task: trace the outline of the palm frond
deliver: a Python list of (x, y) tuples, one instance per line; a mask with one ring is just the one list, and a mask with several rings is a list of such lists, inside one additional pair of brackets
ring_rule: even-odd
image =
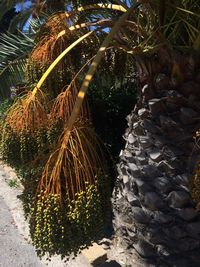
[(27, 35), (21, 32), (20, 31), (18, 35), (7, 32), (8, 33), (1, 34), (0, 37), (0, 71), (4, 68), (5, 68), (7, 64), (11, 61), (18, 59), (20, 57), (24, 57), (29, 54), (32, 49), (34, 45), (34, 39)]
[[(46, 195), (52, 193), (57, 194), (60, 196), (63, 194), (61, 189), (63, 185), (66, 187), (66, 191), (70, 194), (70, 199), (75, 199), (75, 194), (85, 190), (86, 183), (94, 184), (96, 180), (98, 172), (104, 170), (103, 155), (102, 145), (93, 130), (88, 124), (80, 120), (73, 126), (73, 130), (70, 132), (68, 145), (62, 142), (62, 137), (58, 145), (58, 149), (55, 150), (50, 157), (46, 165), (41, 179), (38, 185), (38, 192), (44, 191)], [(55, 166), (54, 163), (55, 159), (57, 159), (57, 163)]]
[(1, 99), (9, 98), (10, 97), (11, 87), (14, 86), (14, 87), (21, 84), (25, 84), (26, 82), (25, 73), (27, 60), (24, 58), (19, 58), (15, 60), (8, 63), (0, 72), (0, 85), (1, 83), (0, 89), (0, 93)]
[(72, 128), (79, 114), (79, 112), (85, 96), (90, 83), (93, 77), (98, 66), (105, 54), (105, 52), (107, 48), (110, 44), (113, 39), (124, 23), (131, 14), (140, 4), (141, 3), (137, 3), (131, 7), (128, 11), (123, 14), (115, 24), (103, 42), (94, 59), (90, 66), (90, 67), (86, 76), (85, 77), (79, 92), (71, 115), (67, 124), (66, 136), (69, 136), (68, 135)]
[(40, 89), (43, 84), (52, 71), (56, 66), (63, 58), (65, 56), (76, 46), (93, 33), (94, 32), (89, 32), (84, 35), (74, 42), (61, 53), (53, 62), (46, 71), (38, 82), (33, 91), (28, 93), (22, 100), (20, 99), (16, 102), (14, 106), (12, 106), (7, 115), (6, 122), (10, 127), (12, 129), (18, 133), (23, 129), (27, 129), (32, 132), (40, 127), (42, 123), (46, 121), (47, 112), (45, 107), (47, 104), (46, 98)]
[[(97, 153), (93, 145), (90, 145), (90, 140), (94, 140), (94, 135), (89, 137), (89, 133), (85, 135), (83, 129), (78, 133), (76, 124), (79, 120), (80, 112), (88, 87), (99, 64), (105, 54), (107, 48), (116, 34), (122, 26), (124, 22), (133, 11), (139, 4), (137, 3), (124, 14), (121, 16), (105, 39), (91, 64), (83, 82), (69, 119), (61, 137), (57, 148), (50, 156), (45, 166), (39, 185), (39, 193), (42, 189), (46, 195), (53, 193), (56, 194), (61, 195), (61, 188), (60, 177), (64, 177), (68, 192), (70, 190), (71, 199), (74, 199), (76, 193), (84, 189), (86, 180), (91, 185), (95, 182), (96, 171), (94, 172), (95, 165)], [(90, 146), (83, 148), (86, 143)], [(98, 162), (97, 166), (101, 166), (101, 162)], [(76, 170), (73, 175), (72, 170)], [(67, 93), (65, 97), (69, 97)], [(84, 142), (81, 138), (85, 138)], [(80, 155), (76, 154), (80, 151)], [(82, 151), (84, 151), (84, 155), (82, 155)], [(73, 180), (75, 176), (76, 182)], [(82, 180), (84, 184), (80, 184)], [(74, 163), (74, 166), (70, 165)], [(77, 169), (77, 166), (81, 167)], [(90, 161), (90, 156), (92, 161)], [(78, 159), (78, 165), (77, 164)]]
[(0, 36), (0, 82), (1, 86), (0, 91), (1, 98), (10, 97), (10, 86), (16, 86), (17, 84), (21, 84), (25, 82), (25, 71), (26, 59), (28, 55), (34, 46), (34, 39), (28, 36), (23, 33), (19, 33), (19, 35), (15, 35), (10, 33), (5, 33)]

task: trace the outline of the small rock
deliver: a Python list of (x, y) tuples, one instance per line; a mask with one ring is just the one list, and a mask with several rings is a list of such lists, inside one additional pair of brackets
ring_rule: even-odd
[(100, 245), (102, 246), (101, 247), (105, 250), (111, 249), (110, 248), (110, 246), (104, 243)]
[(132, 225), (134, 220), (132, 213), (128, 212), (126, 210), (122, 212), (121, 213), (121, 222), (123, 226), (124, 223), (128, 225)]
[(127, 167), (123, 164), (125, 163), (119, 162), (121, 163), (117, 165), (117, 169), (119, 173), (121, 176), (126, 175), (127, 175)]
[(157, 245), (156, 247), (159, 255), (167, 257), (170, 256), (170, 252), (165, 246), (161, 245)]
[(131, 227), (133, 228), (126, 228), (128, 235), (128, 236), (133, 237), (137, 236), (136, 235), (136, 231), (135, 227)]
[(137, 158), (138, 162), (143, 165), (143, 164), (147, 164), (148, 162), (148, 158), (146, 157), (140, 156), (138, 157)]
[(149, 87), (149, 85), (147, 84), (145, 84), (142, 89), (142, 94), (144, 94), (148, 91)]
[(82, 250), (82, 252), (83, 256), (87, 259), (90, 264), (95, 267), (101, 264), (105, 263), (105, 262), (107, 259), (107, 254), (105, 250), (100, 246), (96, 243), (93, 243), (93, 245), (86, 249)]
[(128, 202), (133, 206), (140, 206), (140, 202), (139, 201), (132, 192), (128, 192), (126, 195)]
[(136, 138), (131, 134), (129, 134), (127, 140), (130, 144), (134, 144), (136, 142)]
[(142, 163), (142, 165), (147, 163), (148, 162), (148, 158), (144, 152), (142, 151), (136, 151), (135, 154), (136, 158), (139, 162), (141, 165)]
[(123, 156), (127, 158), (131, 158), (133, 156), (131, 152), (127, 149), (124, 149), (122, 155), (123, 153)]
[(128, 175), (123, 175), (123, 183), (126, 184), (124, 185), (129, 184), (129, 179)]
[(112, 245), (112, 241), (110, 239), (104, 238), (98, 243), (98, 244), (102, 246), (102, 248), (106, 250), (110, 249), (111, 245)]

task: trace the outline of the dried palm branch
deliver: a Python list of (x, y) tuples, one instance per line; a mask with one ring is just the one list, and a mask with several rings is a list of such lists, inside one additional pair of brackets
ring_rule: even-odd
[[(79, 70), (70, 83), (65, 90), (65, 91), (60, 93), (57, 97), (54, 103), (50, 113), (50, 121), (54, 122), (58, 120), (62, 120), (64, 124), (65, 123), (67, 122), (70, 116), (73, 109), (78, 92), (78, 89), (76, 85), (76, 80), (79, 75), (92, 60), (93, 60), (94, 56), (89, 60), (88, 60), (86, 64), (84, 64), (82, 68)], [(85, 119), (90, 117), (89, 107), (87, 101), (85, 101), (84, 105), (82, 105), (80, 113), (80, 117), (85, 118)]]
[[(105, 160), (104, 161), (102, 146), (98, 138), (91, 127), (90, 127), (86, 121), (79, 120), (74, 125), (72, 130), (70, 133), (68, 143), (63, 142), (63, 138), (61, 137), (58, 147), (55, 151), (50, 157), (47, 163), (45, 168), (41, 179), (38, 186), (38, 192), (43, 191), (46, 195), (51, 194), (57, 194), (61, 197), (68, 193), (71, 199), (75, 199), (76, 193), (80, 193), (81, 191), (85, 191), (87, 183), (94, 184), (96, 180), (97, 174), (105, 168), (104, 164)], [(56, 160), (56, 166), (55, 163), (55, 158)]]
[[(67, 127), (64, 131), (57, 149), (54, 153), (52, 153), (45, 167), (41, 180), (39, 184), (39, 190), (44, 190), (48, 194), (52, 193), (61, 195), (62, 182), (61, 184), (61, 177), (65, 176), (67, 180), (65, 183), (67, 187), (70, 192), (71, 197), (74, 198), (77, 191), (82, 190), (82, 178), (81, 178), (84, 173), (87, 173), (87, 177), (84, 178), (90, 183), (94, 183), (94, 175), (96, 175), (96, 171), (94, 171), (98, 165), (96, 165), (96, 149), (92, 146), (87, 147), (83, 150), (84, 144), (81, 139), (84, 135), (85, 137), (84, 142), (90, 144), (90, 138), (95, 139), (90, 135), (85, 135), (84, 130), (83, 126), (78, 133), (76, 124), (83, 101), (90, 82), (96, 70), (99, 63), (104, 56), (106, 50), (113, 38), (121, 27), (126, 19), (133, 11), (138, 5), (137, 3), (136, 5), (130, 9), (118, 20), (113, 28), (104, 41), (91, 64), (87, 74), (83, 82), (76, 101), (74, 106), (70, 117), (67, 123)], [(78, 151), (83, 151), (85, 152), (77, 159)], [(76, 170), (72, 175), (73, 169), (68, 168), (77, 165)], [(90, 170), (91, 167), (94, 167), (94, 170)], [(69, 165), (75, 161), (74, 165)], [(75, 182), (75, 186), (73, 185)]]
[(7, 117), (5, 122), (9, 124), (10, 128), (17, 132), (19, 132), (24, 129), (28, 129), (32, 131), (32, 132), (39, 127), (41, 121), (46, 122), (47, 114), (47, 109), (45, 108), (47, 105), (47, 99), (44, 95), (40, 89), (42, 85), (52, 71), (55, 67), (67, 53), (68, 53), (77, 45), (83, 40), (92, 34), (94, 32), (88, 32), (73, 43), (63, 51), (49, 67), (43, 75), (32, 92), (29, 92), (24, 98), (20, 99), (12, 106), (8, 112)]
[(18, 133), (19, 133), (24, 130), (31, 131), (32, 133), (37, 129), (46, 125), (48, 117), (47, 114), (47, 108), (48, 107), (43, 104), (48, 102), (47, 101), (46, 97), (40, 89), (37, 89), (37, 96), (36, 94), (32, 92), (28, 92), (26, 96), (21, 99), (20, 99), (12, 106), (8, 112), (6, 119), (6, 124), (13, 130)]
[[(46, 24), (42, 27), (38, 37), (40, 41), (35, 49), (34, 49), (30, 59), (36, 62), (42, 62), (42, 63), (50, 61), (52, 58), (61, 53), (63, 47), (63, 43), (65, 46), (67, 41), (69, 42), (70, 37), (75, 37), (71, 35), (72, 31), (84, 28), (90, 26), (94, 25), (94, 23), (84, 23), (79, 25), (71, 26), (71, 27), (67, 25), (67, 19), (73, 18), (77, 13), (93, 9), (109, 9), (123, 12), (127, 11), (120, 5), (102, 4), (96, 4), (94, 5), (89, 5), (84, 7), (80, 7), (73, 11), (69, 13), (63, 12), (58, 13), (50, 17)], [(58, 42), (59, 39), (59, 44)]]

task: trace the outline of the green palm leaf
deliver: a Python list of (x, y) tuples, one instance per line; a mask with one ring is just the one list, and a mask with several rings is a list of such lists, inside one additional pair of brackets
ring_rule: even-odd
[(25, 78), (25, 74), (26, 64), (27, 60), (24, 58), (20, 58), (22, 59), (18, 59), (11, 62), (2, 69), (0, 73), (0, 85), (1, 83), (0, 90), (0, 95), (1, 99), (4, 99), (10, 97), (10, 88), (17, 85), (22, 84), (26, 82)]

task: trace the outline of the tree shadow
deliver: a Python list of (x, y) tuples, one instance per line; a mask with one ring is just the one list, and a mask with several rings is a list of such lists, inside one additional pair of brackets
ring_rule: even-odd
[(121, 265), (115, 261), (113, 260), (109, 262), (106, 262), (98, 266), (99, 267), (121, 267)]

